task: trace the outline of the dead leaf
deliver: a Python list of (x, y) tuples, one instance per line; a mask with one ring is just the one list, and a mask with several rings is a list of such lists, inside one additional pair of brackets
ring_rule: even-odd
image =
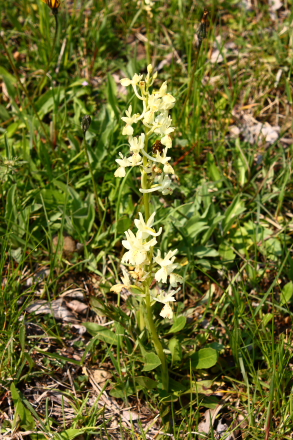
[(45, 300), (39, 300), (29, 306), (26, 310), (28, 313), (43, 314), (48, 314), (53, 316), (57, 319), (60, 319), (67, 322), (76, 323), (80, 322), (76, 318), (74, 314), (66, 307), (66, 304), (63, 298), (59, 298), (59, 299), (49, 302)]
[(103, 388), (107, 381), (108, 380), (112, 378), (112, 374), (108, 371), (101, 369), (94, 369), (96, 370), (91, 370), (92, 375), (96, 383), (97, 383)]
[(88, 305), (85, 304), (77, 300), (73, 300), (69, 302), (67, 301), (66, 303), (67, 307), (73, 311), (73, 312), (78, 313), (86, 313), (84, 312), (88, 309)]
[(282, 2), (279, 0), (269, 0), (269, 8), (270, 16), (272, 20), (276, 20), (278, 18), (276, 12), (278, 10), (283, 6)]
[[(73, 254), (76, 250), (76, 243), (74, 239), (70, 236), (69, 235), (62, 237), (58, 235), (53, 238), (53, 243), (52, 241), (54, 251), (58, 250), (59, 253), (62, 248), (62, 252), (65, 256), (69, 257), (73, 255)], [(59, 243), (60, 238), (61, 239), (61, 243)]]

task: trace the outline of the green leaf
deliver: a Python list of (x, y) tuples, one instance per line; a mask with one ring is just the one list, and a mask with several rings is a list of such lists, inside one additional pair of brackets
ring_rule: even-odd
[(148, 352), (145, 356), (145, 365), (142, 371), (149, 371), (153, 370), (159, 366), (160, 364), (161, 366), (161, 362), (159, 358), (156, 354), (152, 352)]
[(91, 335), (96, 337), (101, 340), (111, 345), (117, 345), (118, 343), (118, 339), (116, 334), (112, 331), (105, 327), (95, 323), (86, 322), (88, 323), (83, 323), (87, 330)]
[(246, 210), (245, 206), (243, 202), (240, 198), (240, 196), (236, 196), (232, 203), (231, 204), (228, 208), (225, 213), (225, 218), (222, 223), (223, 233), (224, 236), (231, 228), (234, 222), (237, 220), (241, 213), (242, 213)]
[(15, 408), (14, 420), (13, 423), (14, 427), (20, 426), (26, 430), (34, 430), (35, 428), (35, 422), (33, 417), (29, 410), (25, 407), (23, 403), (22, 404), (21, 396), (14, 383), (12, 382), (10, 389)]
[(140, 385), (141, 389), (153, 389), (157, 387), (158, 383), (158, 382), (150, 378), (143, 376), (137, 376), (136, 378), (135, 376), (135, 381)]
[(221, 172), (217, 166), (213, 155), (210, 151), (207, 156), (207, 170), (209, 179), (214, 182), (217, 182), (217, 187), (220, 188), (222, 187), (222, 181), (223, 177)]
[(281, 295), (281, 305), (283, 305), (290, 302), (291, 299), (293, 294), (293, 282), (291, 281), (285, 285), (282, 290)]
[(50, 89), (40, 97), (36, 103), (36, 107), (38, 111), (40, 119), (42, 119), (45, 115), (53, 110), (55, 105), (57, 107), (64, 99), (65, 95), (65, 91), (64, 88), (53, 88), (55, 89)]
[(234, 252), (231, 248), (228, 243), (222, 242), (219, 247), (219, 255), (221, 256), (225, 263), (228, 262), (230, 262), (234, 260), (236, 256)]
[(184, 394), (196, 393), (203, 394), (210, 394), (211, 392), (211, 387), (213, 383), (213, 381), (211, 380), (204, 380), (198, 382), (192, 383), (192, 388), (187, 390)]
[(262, 320), (263, 322), (264, 327), (266, 327), (271, 320), (272, 320), (274, 316), (272, 313), (268, 313), (264, 315)]
[(193, 355), (192, 354), (191, 359), (192, 367), (196, 369), (205, 369), (213, 367), (217, 362), (217, 360), (218, 356), (217, 351), (212, 348), (205, 348), (200, 350)]
[(169, 341), (168, 347), (171, 353), (172, 357), (172, 364), (173, 364), (182, 360), (182, 350), (180, 341), (175, 337)]
[(133, 395), (135, 392), (134, 388), (132, 387), (128, 384), (118, 384), (120, 385), (116, 385), (110, 392), (110, 394), (112, 397), (124, 399), (125, 397)]
[(211, 257), (217, 257), (219, 256), (219, 252), (215, 249), (210, 248), (203, 246), (198, 246), (194, 248), (193, 254), (197, 257), (201, 258), (204, 257), (204, 258)]
[(185, 327), (187, 319), (185, 316), (181, 315), (181, 316), (176, 317), (175, 321), (168, 333), (175, 333), (180, 331)]
[(184, 228), (186, 229), (186, 236), (187, 234), (189, 238), (194, 238), (199, 234), (205, 230), (208, 229), (208, 226), (206, 222), (200, 221), (199, 220), (197, 216), (195, 216), (191, 218), (184, 224)]
[(96, 431), (97, 429), (97, 427), (85, 427), (83, 428), (77, 429), (71, 428), (64, 431), (55, 435), (53, 438), (53, 440), (60, 440), (60, 436), (62, 439), (63, 440), (72, 440), (78, 436), (88, 431)]

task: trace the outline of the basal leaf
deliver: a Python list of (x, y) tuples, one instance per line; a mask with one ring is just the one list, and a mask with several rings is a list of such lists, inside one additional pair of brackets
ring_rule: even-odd
[(218, 354), (217, 356), (217, 351), (212, 348), (204, 348), (195, 353), (191, 358), (192, 363), (192, 367), (196, 369), (205, 369), (213, 367), (217, 362)]
[(149, 371), (153, 370), (159, 366), (160, 364), (161, 366), (161, 362), (159, 358), (155, 353), (151, 352), (150, 352), (145, 355), (145, 365), (142, 371)]
[(86, 322), (88, 323), (83, 323), (87, 330), (91, 335), (96, 337), (101, 340), (111, 345), (117, 345), (118, 343), (118, 339), (116, 334), (112, 331), (105, 327), (95, 323)]

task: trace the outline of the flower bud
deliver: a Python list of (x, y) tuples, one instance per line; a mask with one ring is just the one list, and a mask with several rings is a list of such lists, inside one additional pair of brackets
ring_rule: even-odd
[(153, 68), (151, 64), (150, 63), (147, 67), (147, 71), (149, 75), (151, 75), (153, 71)]
[(85, 115), (82, 119), (82, 121), (81, 125), (84, 132), (85, 134), (86, 132), (89, 128), (91, 123), (91, 117), (89, 115)]

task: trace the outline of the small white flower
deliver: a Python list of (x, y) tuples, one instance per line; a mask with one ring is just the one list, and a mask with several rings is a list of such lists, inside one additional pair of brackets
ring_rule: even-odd
[(115, 171), (114, 176), (117, 177), (125, 177), (126, 174), (125, 169), (127, 167), (132, 166), (132, 165), (128, 158), (125, 157), (124, 158), (122, 153), (119, 153), (119, 157), (120, 155), (121, 159), (115, 159), (119, 166), (120, 165), (118, 169)]
[(165, 174), (174, 174), (174, 170), (170, 164), (168, 163), (171, 158), (166, 156), (167, 152), (167, 148), (166, 148), (163, 153), (163, 155), (162, 157), (158, 151), (157, 154), (155, 158), (157, 163), (158, 162), (162, 164), (163, 166), (164, 164), (163, 170)]
[(167, 149), (170, 149), (172, 146), (172, 140), (170, 136), (168, 135), (164, 136), (161, 140), (161, 143), (167, 147)]
[(155, 278), (158, 282), (162, 281), (160, 282), (166, 283), (167, 281), (167, 277), (177, 268), (178, 264), (174, 263), (175, 257), (176, 259), (175, 254), (177, 253), (177, 249), (173, 251), (169, 251), (166, 255), (164, 259), (163, 257), (162, 259), (160, 250), (158, 250), (157, 255), (154, 259), (154, 260), (161, 268), (155, 274)]
[(155, 128), (154, 132), (159, 134), (163, 136), (167, 135), (174, 131), (176, 129), (173, 127), (171, 127), (172, 120), (170, 116), (167, 116), (167, 113), (166, 112), (159, 114), (156, 118), (153, 124), (156, 124), (156, 128)]
[(140, 82), (143, 76), (144, 75), (139, 75), (135, 73), (131, 81), (129, 78), (124, 78), (120, 80), (120, 83), (124, 86), (126, 87), (130, 85), (135, 86)]
[(122, 283), (123, 284), (117, 284), (113, 286), (112, 286), (110, 290), (116, 293), (120, 293), (123, 288), (127, 288), (127, 289), (131, 287), (131, 282), (129, 276), (129, 275), (125, 269), (123, 267), (122, 272), (123, 270), (123, 276), (121, 277)]
[(159, 91), (158, 94), (161, 97), (165, 96), (167, 92), (167, 81), (165, 81), (161, 86)]
[(125, 111), (126, 115), (126, 117), (121, 117), (121, 121), (122, 120), (128, 125), (132, 125), (133, 123), (137, 123), (141, 116), (140, 114), (136, 114), (132, 115), (132, 106), (130, 105), (128, 109), (128, 110)]
[(170, 305), (168, 304), (166, 304), (163, 308), (160, 313), (160, 317), (161, 316), (164, 318), (172, 319), (174, 315), (173, 311)]
[(123, 128), (122, 133), (124, 135), (131, 136), (133, 135), (133, 131), (134, 131), (132, 126), (128, 124)]
[(162, 104), (161, 108), (164, 110), (169, 110), (173, 108), (175, 104), (176, 100), (171, 94), (165, 94), (162, 99)]
[(127, 240), (122, 240), (122, 244), (128, 251), (124, 255), (121, 262), (128, 262), (133, 265), (138, 266), (145, 262), (147, 259), (147, 253), (149, 252), (150, 248), (154, 246), (158, 241), (154, 238), (147, 242), (145, 242), (141, 239), (135, 236), (131, 230), (125, 232)]
[(144, 148), (145, 138), (145, 134), (143, 133), (138, 137), (129, 137), (128, 142), (129, 140), (130, 149), (133, 153), (137, 153)]
[(177, 300), (173, 296), (181, 289), (176, 289), (178, 290), (170, 290), (169, 292), (165, 292), (161, 290), (159, 294), (157, 296), (152, 290), (151, 292), (151, 296), (153, 300), (160, 302), (164, 304), (164, 306), (160, 314), (163, 318), (166, 318), (171, 319), (173, 316), (173, 312), (171, 307), (169, 303)]
[(162, 105), (162, 101), (160, 97), (156, 94), (152, 94), (149, 98), (148, 102), (148, 106), (151, 111), (156, 112), (160, 110), (161, 110)]
[(183, 282), (183, 277), (180, 275), (175, 273), (171, 273), (170, 276), (170, 285), (171, 287), (175, 287), (176, 288), (179, 283), (182, 284)]
[(138, 230), (137, 235), (138, 238), (145, 239), (149, 237), (150, 235), (153, 236), (158, 236), (162, 233), (162, 228), (160, 228), (158, 232), (151, 228), (154, 222), (155, 215), (155, 211), (150, 217), (147, 222), (146, 224), (141, 213), (139, 211), (139, 219), (134, 220), (134, 222)]
[(131, 166), (137, 166), (142, 164), (142, 158), (139, 153), (134, 153), (129, 159), (130, 164), (131, 162)]

